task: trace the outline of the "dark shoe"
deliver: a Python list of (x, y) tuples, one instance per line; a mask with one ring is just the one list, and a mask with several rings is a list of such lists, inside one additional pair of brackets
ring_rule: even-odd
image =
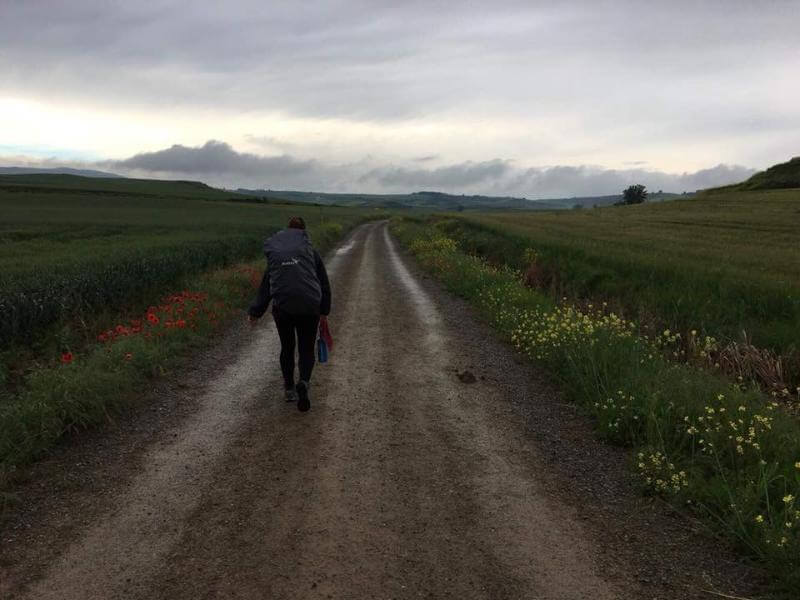
[(285, 389), (285, 400), (289, 403), (297, 401), (298, 397), (298, 395), (295, 389), (293, 388), (288, 388), (290, 389)]
[(298, 410), (302, 412), (307, 412), (310, 408), (310, 401), (308, 393), (308, 382), (300, 381), (296, 386), (296, 390), (298, 398)]

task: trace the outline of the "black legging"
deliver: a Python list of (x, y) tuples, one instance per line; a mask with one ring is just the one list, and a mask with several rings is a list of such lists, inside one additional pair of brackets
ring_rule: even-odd
[(315, 362), (315, 344), (319, 321), (319, 315), (292, 315), (273, 309), (273, 315), (281, 343), (280, 363), (286, 389), (292, 389), (295, 385), (294, 375), (295, 363), (295, 336), (297, 337), (299, 358), (299, 372), (301, 381), (309, 382)]

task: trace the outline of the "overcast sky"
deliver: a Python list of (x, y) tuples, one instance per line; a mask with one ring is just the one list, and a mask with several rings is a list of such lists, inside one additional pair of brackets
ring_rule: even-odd
[(224, 2), (0, 0), (0, 165), (86, 165), (131, 175), (198, 179), (217, 185), (336, 191), (413, 191), (421, 189), (544, 197), (615, 193), (629, 183), (642, 182), (652, 189), (680, 191), (740, 180), (752, 172), (800, 153), (800, 1), (555, 2), (357, 1)]

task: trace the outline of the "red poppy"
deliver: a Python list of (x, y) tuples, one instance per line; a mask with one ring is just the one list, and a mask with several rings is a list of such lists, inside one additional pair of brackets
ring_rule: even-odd
[(66, 352), (61, 355), (61, 362), (64, 364), (68, 364), (72, 362), (74, 357), (72, 353), (70, 352)]
[(133, 356), (132, 353), (128, 352), (130, 353), (126, 353), (124, 357), (126, 361), (127, 360), (131, 360)]
[(159, 320), (158, 316), (153, 313), (154, 312), (149, 312), (147, 316), (148, 321), (152, 324), (158, 324)]
[(180, 319), (175, 322), (175, 325), (180, 328), (184, 328), (186, 326), (186, 322), (184, 319)]

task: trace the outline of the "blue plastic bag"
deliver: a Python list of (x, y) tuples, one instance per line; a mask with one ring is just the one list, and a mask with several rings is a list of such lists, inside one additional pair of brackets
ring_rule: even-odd
[(324, 339), (320, 337), (317, 341), (317, 345), (318, 363), (326, 363), (328, 360), (328, 348), (327, 344)]

